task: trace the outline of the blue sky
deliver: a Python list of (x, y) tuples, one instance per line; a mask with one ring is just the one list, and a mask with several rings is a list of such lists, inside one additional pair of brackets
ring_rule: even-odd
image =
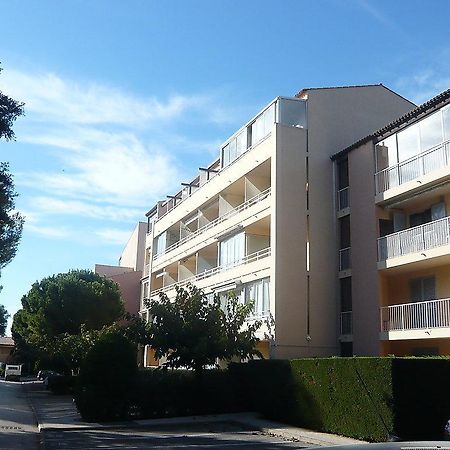
[(245, 0), (100, 0), (26, 1), (3, 1), (0, 58), (4, 71), (0, 75), (0, 90), (25, 103), (26, 115), (15, 123), (17, 142), (0, 142), (0, 160), (9, 161), (19, 195), (16, 206), (27, 218), (17, 257), (2, 271), (0, 300), (12, 314), (20, 307), (21, 296), (29, 290), (33, 282), (51, 274), (75, 268), (92, 268), (95, 263), (115, 264), (135, 224), (156, 201), (177, 190), (180, 182), (187, 181), (218, 154), (218, 145), (275, 96), (292, 95), (305, 87), (382, 83), (419, 104), (450, 86), (449, 0)]

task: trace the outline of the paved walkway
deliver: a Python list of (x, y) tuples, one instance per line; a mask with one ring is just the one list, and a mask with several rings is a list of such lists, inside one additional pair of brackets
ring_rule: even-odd
[(239, 425), (243, 429), (282, 439), (286, 441), (301, 443), (303, 447), (308, 446), (322, 446), (355, 444), (363, 442), (357, 440), (331, 434), (316, 432), (261, 419), (256, 413), (219, 414), (221, 415), (198, 416), (119, 422), (105, 424), (84, 422), (78, 413), (71, 397), (64, 395), (54, 395), (45, 389), (42, 383), (37, 382), (24, 384), (36, 415), (40, 433), (46, 433), (49, 437), (57, 432), (95, 431), (102, 433), (112, 430), (137, 429), (150, 431), (155, 430), (173, 430), (191, 428), (198, 426), (208, 424), (217, 428), (222, 424), (230, 424)]

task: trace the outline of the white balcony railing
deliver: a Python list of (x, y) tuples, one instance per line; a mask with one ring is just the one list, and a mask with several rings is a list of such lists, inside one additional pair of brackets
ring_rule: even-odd
[(343, 335), (352, 335), (353, 333), (352, 315), (352, 311), (347, 311), (349, 312), (341, 312), (340, 317), (340, 334)]
[(151, 292), (151, 297), (155, 296), (168, 291), (175, 288), (176, 286), (181, 287), (185, 286), (190, 283), (194, 283), (213, 276), (217, 274), (238, 266), (251, 263), (259, 260), (266, 257), (270, 256), (271, 252), (271, 248), (269, 247), (264, 249), (248, 255), (232, 263), (224, 265), (220, 265), (211, 269), (206, 270), (198, 274), (182, 280), (178, 282), (168, 285), (158, 289)]
[(351, 268), (351, 247), (346, 247), (348, 248), (340, 249), (339, 252), (339, 271), (347, 270)]
[(383, 261), (408, 254), (420, 252), (437, 247), (450, 244), (450, 217), (446, 217), (441, 219), (391, 234), (378, 239), (378, 261)]
[(446, 141), (409, 159), (397, 164), (384, 169), (375, 174), (376, 193), (378, 194), (413, 180), (419, 177), (446, 166), (450, 165), (450, 141)]
[(337, 191), (337, 210), (340, 211), (350, 206), (349, 199), (349, 187), (346, 187)]
[(178, 241), (168, 247), (162, 252), (154, 255), (153, 258), (155, 260), (167, 253), (179, 247), (194, 238), (210, 229), (227, 220), (235, 216), (245, 210), (260, 202), (270, 196), (271, 192), (271, 187), (253, 197), (232, 210), (199, 228), (190, 234), (184, 237)]
[(384, 307), (381, 308), (381, 332), (415, 330), (448, 327), (450, 327), (450, 299), (439, 299), (430, 301), (418, 302), (402, 304)]

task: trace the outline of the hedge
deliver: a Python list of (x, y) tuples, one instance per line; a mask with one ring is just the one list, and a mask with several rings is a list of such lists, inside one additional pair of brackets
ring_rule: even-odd
[(232, 368), (241, 383), (241, 395), (245, 395), (248, 408), (262, 413), (265, 417), (298, 426), (347, 436), (370, 441), (384, 441), (395, 438), (406, 440), (442, 439), (445, 424), (450, 418), (450, 360), (442, 358), (328, 358), (285, 361), (276, 360), (252, 362)]
[(450, 418), (450, 393), (448, 387), (450, 379), (450, 359), (438, 358), (359, 358), (323, 358), (286, 361), (278, 360), (252, 361), (246, 364), (232, 364), (228, 370), (223, 371), (217, 370), (205, 371), (200, 380), (190, 371), (140, 370), (131, 381), (125, 402), (113, 395), (103, 399), (101, 391), (82, 388), (78, 391), (77, 405), (81, 406), (80, 411), (85, 419), (97, 421), (116, 419), (152, 418), (232, 412), (251, 410), (262, 413), (266, 418), (314, 430), (344, 435), (369, 441), (385, 441), (396, 436), (403, 440), (442, 439), (445, 424)]
[[(200, 379), (191, 371), (181, 370), (172, 371), (145, 369), (140, 371), (128, 386), (130, 386), (125, 401), (122, 396), (116, 397), (111, 390), (105, 391), (91, 385), (80, 385), (75, 395), (76, 404), (83, 418), (89, 421), (103, 421), (146, 418), (146, 419), (232, 412), (244, 411), (248, 405), (241, 401), (228, 371), (214, 370), (207, 371)], [(122, 388), (118, 386), (118, 390), (122, 393)]]

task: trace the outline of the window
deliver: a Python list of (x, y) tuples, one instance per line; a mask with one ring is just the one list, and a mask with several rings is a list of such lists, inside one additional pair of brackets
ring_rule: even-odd
[(420, 138), (421, 150), (422, 152), (432, 148), (443, 142), (442, 118), (441, 111), (438, 111), (419, 122), (420, 132)]
[(162, 254), (166, 250), (167, 238), (167, 232), (163, 232), (163, 233), (156, 237), (155, 240), (155, 247), (156, 251), (155, 254)]
[(418, 302), (434, 300), (436, 298), (435, 289), (435, 277), (434, 276), (430, 277), (417, 278), (410, 281), (410, 288), (411, 302)]
[(255, 120), (251, 126), (251, 145), (254, 145), (264, 138), (269, 132), (275, 121), (275, 104), (273, 104), (268, 108)]
[(268, 277), (263, 279), (249, 283), (245, 285), (245, 303), (254, 302), (254, 312), (255, 316), (260, 317), (268, 313), (270, 308), (269, 296), (270, 280)]
[(226, 266), (238, 263), (244, 258), (245, 254), (245, 233), (241, 232), (221, 242), (220, 241), (219, 264), (226, 267)]
[(392, 135), (376, 145), (376, 170), (380, 171), (386, 168), (394, 165), (398, 163), (397, 150), (397, 142), (396, 135)]
[(247, 129), (242, 130), (237, 136), (227, 143), (222, 149), (222, 168), (227, 166), (241, 155), (247, 150)]
[(348, 164), (348, 159), (346, 159), (338, 161), (337, 165), (338, 169), (338, 189), (340, 190), (345, 188), (349, 186)]
[(340, 281), (340, 288), (341, 308), (341, 312), (345, 312), (352, 311), (352, 290), (351, 277), (347, 277), (345, 278), (341, 278)]

